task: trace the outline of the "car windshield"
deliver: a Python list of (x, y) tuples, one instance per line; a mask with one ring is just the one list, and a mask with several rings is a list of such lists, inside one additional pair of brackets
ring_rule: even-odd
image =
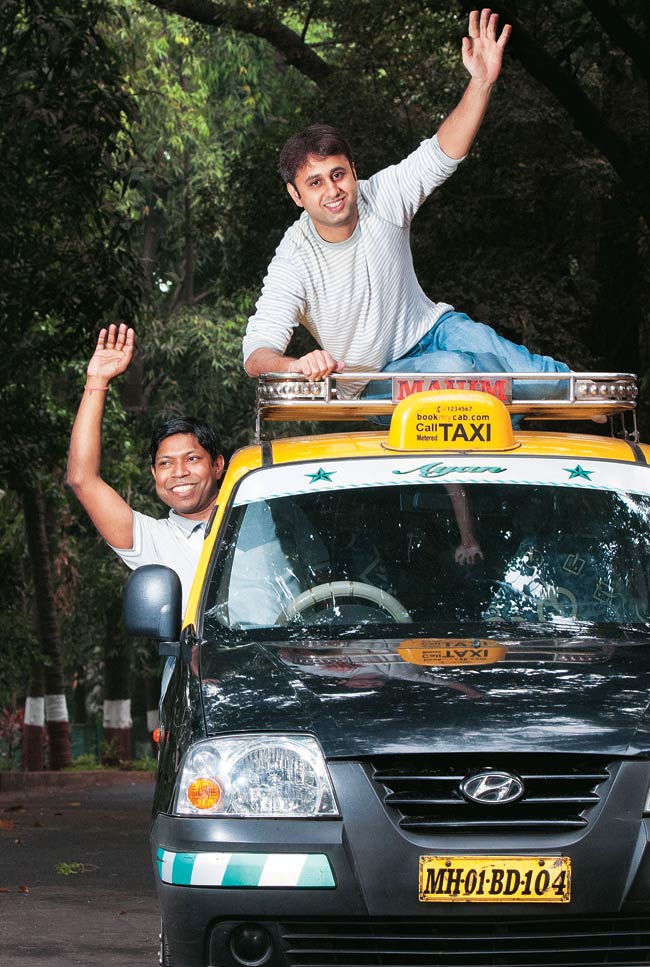
[(425, 634), (455, 635), (470, 627), (479, 635), (541, 633), (541, 629), (569, 630), (602, 623), (647, 632), (649, 611), (650, 544), (647, 540), (650, 498), (642, 495), (568, 486), (428, 482), (422, 485), (371, 486), (291, 495), (256, 501), (233, 508), (205, 599), (204, 638), (236, 641), (358, 636), (367, 637)]

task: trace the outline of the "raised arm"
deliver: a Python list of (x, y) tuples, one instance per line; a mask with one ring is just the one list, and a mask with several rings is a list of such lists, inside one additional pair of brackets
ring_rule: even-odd
[(87, 512), (102, 537), (114, 547), (131, 548), (133, 540), (133, 517), (131, 508), (121, 496), (101, 478), (101, 434), (106, 395), (111, 381), (127, 369), (133, 356), (135, 337), (134, 331), (124, 325), (112, 326), (100, 331), (96, 348), (88, 366), (86, 383), (72, 431), (69, 450), (66, 481)]
[(438, 129), (438, 143), (447, 156), (453, 159), (462, 158), (468, 153), (484, 118), (493, 86), (500, 74), (504, 49), (511, 32), (511, 26), (506, 24), (497, 38), (498, 15), (485, 8), (480, 11), (471, 11), (469, 19), (468, 36), (463, 38), (462, 49), (463, 63), (470, 75), (470, 81), (459, 103)]

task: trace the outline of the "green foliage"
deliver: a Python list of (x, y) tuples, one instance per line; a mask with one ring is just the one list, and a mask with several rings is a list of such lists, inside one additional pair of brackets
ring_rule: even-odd
[(96, 756), (91, 753), (84, 753), (74, 758), (72, 766), (68, 767), (65, 771), (102, 771), (104, 768), (97, 760)]
[(39, 655), (39, 648), (33, 632), (31, 599), (32, 593), (26, 560), (20, 502), (12, 492), (6, 492), (0, 499), (0, 567), (3, 577), (0, 587), (0, 633), (2, 637), (2, 660), (0, 664), (0, 707), (13, 707), (15, 698), (14, 687), (16, 682), (25, 683), (29, 677), (32, 655)]
[[(108, 393), (103, 442), (103, 475), (134, 507), (156, 515), (164, 512), (153, 492), (147, 454), (151, 426), (172, 414), (202, 415), (218, 426), (227, 453), (251, 440), (254, 387), (241, 366), (241, 338), (270, 257), (297, 212), (276, 172), (277, 156), (288, 134), (318, 119), (333, 123), (351, 136), (361, 178), (397, 160), (433, 132), (465, 87), (459, 44), (467, 23), (462, 3), (350, 0), (234, 0), (220, 10), (260, 10), (290, 26), (333, 70), (318, 85), (290, 67), (268, 42), (227, 28), (208, 28), (136, 0), (6, 0), (0, 7), (0, 327), (4, 336), (0, 388), (5, 446), (0, 457), (0, 565), (5, 576), (0, 593), (0, 630), (5, 660), (0, 669), (0, 706), (14, 707), (40, 649), (33, 627), (34, 599), (26, 566), (19, 489), (31, 474), (47, 493), (56, 600), (68, 671), (86, 669), (91, 683), (99, 681), (107, 615), (121, 593), (126, 573), (62, 485), (68, 436), (98, 327), (107, 321), (135, 321), (143, 368)], [(412, 227), (415, 266), (426, 293), (490, 323), (533, 349), (567, 359), (574, 366), (631, 369), (646, 362), (650, 255), (647, 233), (613, 169), (548, 91), (509, 56), (475, 147), (458, 172), (421, 210)], [(583, 89), (644, 165), (648, 154), (648, 92), (637, 65), (615, 45), (582, 0), (518, 1), (517, 16), (530, 35)], [(144, 641), (129, 644), (134, 672), (160, 665)], [(624, 0), (616, 9), (640, 32), (647, 11), (642, 0)]]
[(92, 322), (111, 310), (128, 311), (133, 299), (126, 288), (131, 263), (124, 223), (115, 214), (124, 157), (119, 142), (123, 119), (132, 108), (121, 83), (117, 53), (103, 41), (97, 25), (116, 16), (108, 0), (55, 0), (46, 4), (24, 0), (6, 0), (0, 11), (0, 36), (5, 38), (0, 65), (0, 152), (3, 158), (3, 177), (0, 189), (0, 250), (3, 254), (2, 277), (4, 319), (20, 338), (12, 344), (9, 359), (2, 362), (13, 366), (25, 350), (47, 351), (51, 360), (69, 353), (69, 346), (60, 336), (73, 337), (82, 315)]
[(115, 35), (128, 61), (127, 88), (138, 103), (138, 112), (129, 122), (129, 138), (136, 156), (121, 209), (133, 222), (140, 236), (145, 277), (157, 313), (167, 314), (181, 304), (190, 305), (214, 294), (222, 262), (227, 258), (228, 242), (223, 236), (220, 211), (213, 201), (220, 188), (225, 168), (239, 153), (250, 130), (261, 122), (272, 107), (273, 56), (266, 45), (227, 30), (213, 31), (179, 17), (164, 15), (137, 0), (128, 0), (129, 22)]
[(16, 766), (20, 747), (23, 723), (23, 709), (12, 709), (0, 707), (0, 769), (10, 770)]
[[(2, 450), (0, 473), (24, 477), (26, 470), (56, 458), (51, 444), (61, 442), (64, 413), (58, 389), (58, 367), (74, 358), (88, 333), (110, 314), (130, 315), (137, 303), (139, 272), (129, 244), (130, 227), (116, 210), (127, 159), (121, 137), (126, 114), (134, 109), (123, 87), (117, 52), (104, 41), (98, 26), (117, 16), (110, 0), (53, 0), (49, 3), (9, 0), (0, 7), (0, 91), (0, 154), (3, 159), (3, 177), (0, 183), (0, 321), (5, 347), (0, 365), (0, 401), (9, 445)], [(11, 465), (20, 450), (20, 470)]]
[(59, 875), (66, 876), (82, 874), (96, 871), (99, 868), (93, 864), (87, 864), (76, 861), (65, 861), (55, 865), (55, 872)]
[(97, 757), (91, 753), (85, 753), (78, 756), (73, 760), (73, 764), (64, 771), (68, 772), (95, 771), (101, 772), (110, 771), (118, 768), (122, 771), (126, 771), (155, 772), (157, 768), (157, 760), (151, 756), (147, 755), (133, 759), (123, 763), (118, 767), (109, 767), (97, 761)]
[(157, 760), (151, 756), (141, 756), (143, 757), (136, 758), (130, 761), (129, 766), (129, 771), (139, 771), (155, 773), (157, 770)]
[(237, 300), (223, 300), (212, 308), (183, 309), (167, 320), (153, 322), (143, 341), (145, 371), (149, 376), (149, 391), (148, 421), (151, 427), (171, 415), (197, 415), (213, 423), (221, 435), (224, 450), (228, 453), (251, 440), (255, 383), (242, 373), (241, 341), (246, 324), (246, 317)]
[[(86, 351), (88, 334), (116, 312), (128, 319), (141, 300), (140, 267), (131, 245), (131, 227), (120, 212), (120, 199), (129, 161), (125, 122), (135, 105), (126, 91), (118, 50), (103, 37), (108, 24), (120, 22), (120, 10), (109, 0), (9, 0), (0, 7), (0, 147), (4, 172), (0, 187), (0, 322), (5, 350), (0, 363), (0, 404), (3, 414), (4, 444), (0, 457), (0, 476), (8, 489), (0, 513), (7, 527), (0, 551), (8, 566), (7, 606), (2, 615), (3, 634), (13, 661), (0, 683), (0, 692), (12, 700), (25, 689), (33, 662), (43, 662), (51, 677), (58, 677), (58, 638), (51, 614), (56, 604), (64, 617), (71, 607), (70, 543), (58, 514), (66, 515), (60, 492), (68, 436), (83, 374), (78, 354)], [(43, 546), (31, 562), (42, 577), (44, 590), (35, 597), (25, 559), (20, 502), (11, 496), (35, 488), (48, 496), (49, 556), (53, 558), (55, 574), (51, 580)], [(40, 627), (49, 631), (39, 643), (33, 616), (40, 612)]]

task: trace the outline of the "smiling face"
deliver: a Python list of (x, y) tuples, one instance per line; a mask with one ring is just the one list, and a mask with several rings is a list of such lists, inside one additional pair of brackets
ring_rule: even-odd
[(355, 169), (344, 155), (327, 156), (323, 158), (313, 155), (309, 155), (307, 162), (296, 171), (294, 182), (287, 185), (287, 189), (294, 202), (309, 214), (319, 235), (326, 241), (335, 242), (343, 241), (352, 235), (358, 220), (357, 198), (358, 194), (358, 186)]
[(202, 520), (209, 518), (218, 491), (219, 483), (224, 467), (224, 458), (220, 455), (214, 460), (198, 441), (194, 434), (177, 433), (165, 438), (160, 442), (152, 470), (157, 494), (161, 501), (181, 515), (191, 519)]

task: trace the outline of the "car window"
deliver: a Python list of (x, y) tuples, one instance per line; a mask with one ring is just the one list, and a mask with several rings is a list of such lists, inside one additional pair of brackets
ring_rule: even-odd
[[(472, 624), (478, 634), (493, 633), (496, 627), (601, 623), (646, 627), (650, 608), (648, 527), (650, 500), (647, 496), (568, 486), (429, 482), (420, 486), (409, 484), (306, 493), (256, 501), (234, 508), (206, 596), (204, 637), (230, 630), (326, 629), (342, 635), (346, 628), (377, 630), (378, 626), (410, 622), (427, 629), (444, 627), (446, 634), (454, 634), (457, 627)], [(464, 563), (458, 552), (468, 528), (480, 548), (473, 564)], [(468, 520), (459, 519), (463, 507)]]

